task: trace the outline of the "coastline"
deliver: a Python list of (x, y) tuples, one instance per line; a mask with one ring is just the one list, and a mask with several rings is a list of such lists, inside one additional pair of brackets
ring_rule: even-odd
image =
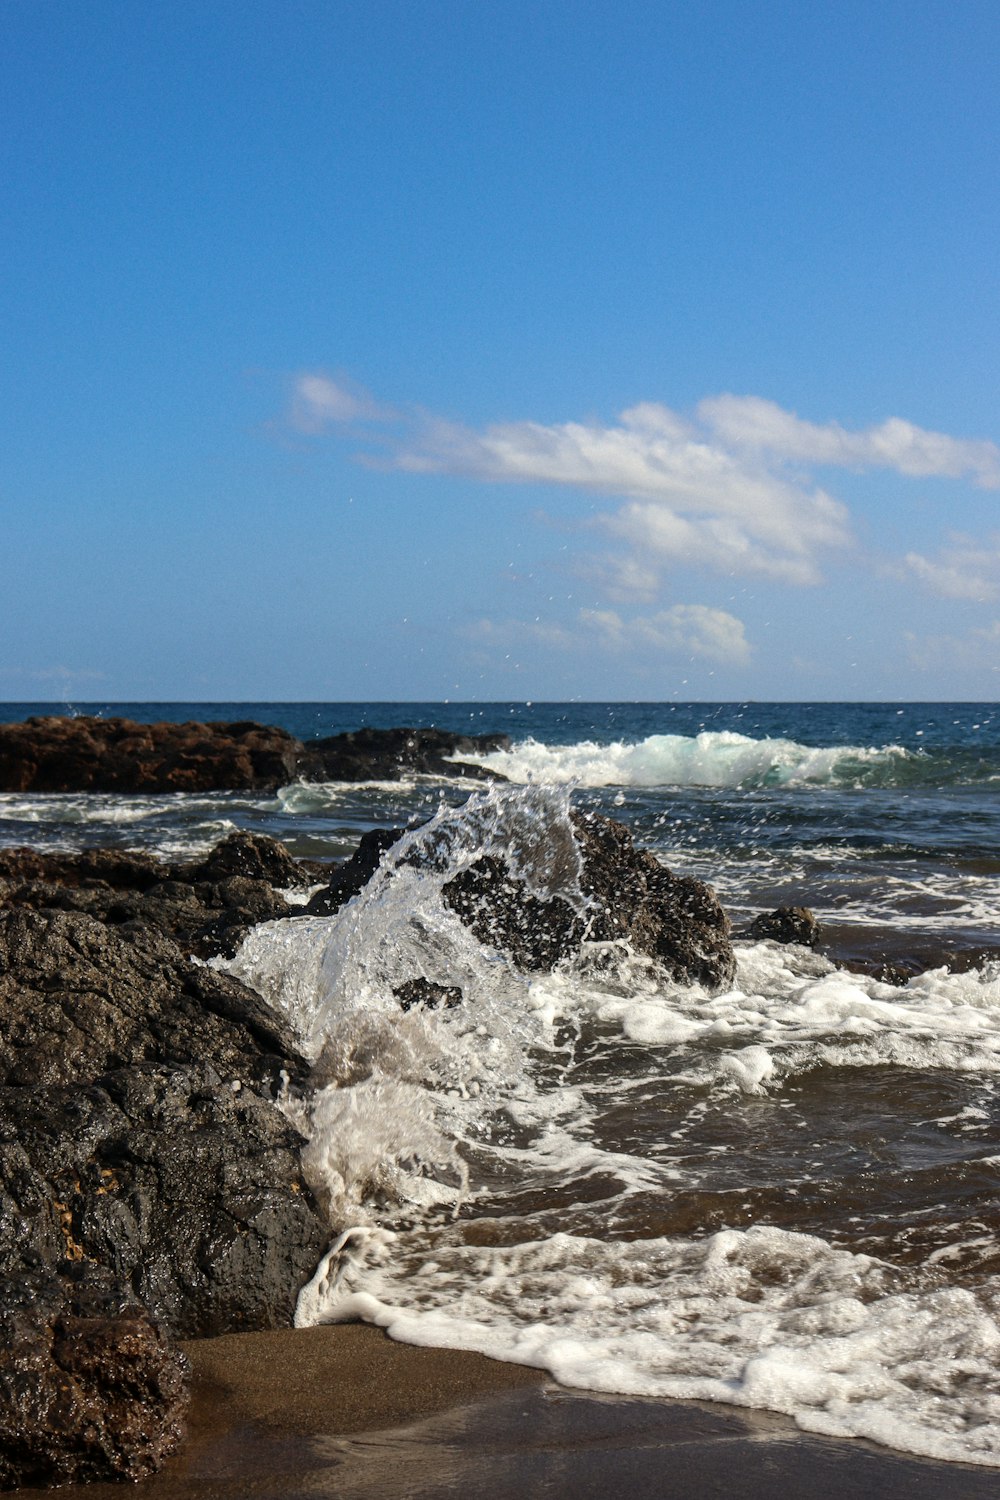
[[(57, 1493), (69, 1500), (120, 1500), (128, 1492), (147, 1500), (295, 1500), (305, 1496), (345, 1500), (428, 1500), (470, 1492), (480, 1500), (514, 1500), (525, 1495), (604, 1500), (617, 1484), (638, 1499), (677, 1495), (696, 1500), (739, 1493), (747, 1500), (779, 1500), (808, 1491), (813, 1500), (849, 1500), (877, 1494), (880, 1500), (986, 1500), (996, 1494), (996, 1470), (916, 1459), (857, 1441), (823, 1439), (803, 1434), (787, 1419), (764, 1412), (635, 1398), (597, 1396), (556, 1386), (543, 1372), (465, 1352), (400, 1344), (368, 1325), (352, 1324), (236, 1335), (188, 1342), (184, 1347), (194, 1367), (188, 1441), (160, 1472), (131, 1491), (114, 1482), (62, 1486)], [(22, 1488), (11, 1495), (53, 1493)]]
[[(412, 1348), (389, 1341), (384, 1334), (362, 1325), (202, 1338), (225, 1328), (265, 1329), (284, 1324), (291, 1315), (281, 1300), (308, 1274), (293, 1256), (315, 1267), (318, 1243), (327, 1243), (329, 1227), (314, 1214), (303, 1226), (299, 1221), (306, 1200), (296, 1140), (286, 1141), (289, 1120), (273, 1121), (273, 1091), (266, 1079), (298, 1054), (293, 1034), (284, 1032), (284, 1013), (272, 1015), (252, 972), (247, 980), (210, 960), (237, 950), (246, 933), (289, 916), (327, 915), (356, 891), (352, 875), (371, 876), (363, 858), (366, 838), (378, 850), (392, 833), (382, 823), (402, 824), (412, 809), (413, 789), (402, 786), (399, 812), (355, 794), (336, 829), (338, 839), (350, 829), (361, 834), (358, 849), (330, 864), (327, 845), (315, 845), (310, 817), (323, 828), (331, 822), (329, 805), (290, 809), (237, 805), (250, 828), (238, 827), (206, 851), (202, 846), (209, 830), (223, 832), (229, 824), (205, 821), (209, 813), (228, 814), (234, 810), (223, 794), (208, 806), (193, 799), (190, 814), (185, 794), (169, 802), (170, 822), (160, 827), (164, 799), (146, 804), (110, 797), (94, 798), (94, 824), (75, 825), (60, 801), (51, 815), (53, 829), (67, 835), (65, 848), (13, 846), (0, 850), (4, 920), (10, 930), (10, 1015), (24, 1013), (32, 1019), (62, 1009), (90, 1018), (97, 996), (105, 1010), (66, 1041), (66, 1056), (9, 1025), (7, 1040), (21, 1038), (10, 1057), (10, 1081), (13, 1137), (28, 1145), (44, 1198), (44, 1212), (35, 1213), (26, 1195), (23, 1217), (39, 1235), (40, 1253), (50, 1251), (44, 1232), (55, 1224), (55, 1287), (65, 1289), (63, 1260), (79, 1259), (71, 1290), (74, 1296), (89, 1274), (96, 1287), (108, 1259), (101, 1213), (111, 1209), (107, 1221), (117, 1233), (118, 1215), (150, 1201), (150, 1174), (155, 1180), (159, 1218), (115, 1242), (132, 1247), (127, 1280), (133, 1296), (162, 1298), (151, 1306), (152, 1318), (173, 1337), (188, 1338), (187, 1351), (195, 1369), (190, 1441), (155, 1479), (142, 1481), (144, 1490), (163, 1500), (185, 1496), (232, 1497), (307, 1494), (428, 1496), (478, 1490), (482, 1497), (533, 1494), (607, 1495), (608, 1486), (625, 1480), (637, 1496), (663, 1494), (663, 1470), (679, 1477), (675, 1490), (696, 1496), (740, 1491), (765, 1496), (816, 1490), (820, 1496), (848, 1494), (977, 1496), (995, 1493), (996, 1473), (988, 1469), (929, 1461), (855, 1442), (809, 1438), (781, 1417), (724, 1406), (714, 1408), (613, 1395), (591, 1395), (555, 1385), (540, 1372), (445, 1349)], [(912, 1031), (911, 998), (935, 992), (918, 984), (907, 994), (915, 952), (913, 928), (842, 919), (842, 906), (833, 905), (833, 920), (823, 923), (823, 947), (836, 964), (851, 941), (860, 951), (842, 966), (847, 977), (858, 971), (899, 994), (854, 987), (844, 1002), (849, 1008), (870, 998)], [(767, 1166), (754, 1163), (750, 1178), (759, 1189), (758, 1172), (766, 1185), (755, 1200), (738, 1206), (743, 1215), (732, 1232), (741, 1240), (759, 1231), (754, 1215), (760, 1211), (765, 1230), (786, 1225), (825, 1235), (840, 1248), (839, 1224), (862, 1222), (852, 1210), (870, 1208), (872, 1171), (845, 1173), (835, 1198), (819, 1193), (789, 1219), (784, 1203), (767, 1195), (772, 1183)], [(968, 1142), (988, 1139), (989, 1121), (969, 1100), (962, 1079), (939, 1084), (945, 1103), (934, 1092), (925, 1107), (919, 1083), (905, 1101), (913, 1120), (940, 1127), (931, 1142), (948, 1170), (954, 1167), (954, 1201), (979, 1214), (981, 1200), (968, 1192), (968, 1162), (978, 1160)], [(877, 1094), (869, 1101), (867, 1054), (851, 1096), (859, 1121), (857, 1128), (844, 1126), (843, 1086), (798, 1092), (795, 1101), (811, 1131), (851, 1155), (854, 1166), (883, 1160), (885, 1110)], [(774, 1012), (754, 1032), (754, 1059), (768, 1046), (786, 1048), (787, 1019), (780, 1008), (788, 972), (810, 992), (822, 986), (825, 970), (811, 968), (812, 956), (806, 951), (795, 970), (780, 956), (764, 965), (760, 994), (775, 1000)], [(407, 949), (407, 982), (392, 989), (404, 1015), (416, 1005), (443, 1012), (428, 1023), (447, 1034), (448, 991), (425, 979), (428, 989), (411, 992), (413, 957)], [(155, 1402), (135, 1396), (136, 1382), (126, 1381), (135, 1414), (130, 1430), (113, 1412), (105, 1447), (112, 1455), (128, 1430), (140, 1448), (151, 1441)], [(769, 1146), (768, 1127), (773, 1116), (778, 1146), (785, 1150), (781, 1120), (758, 1099), (753, 1075), (737, 1110), (751, 1126), (753, 1151)], [(665, 1239), (667, 1230), (684, 1235), (690, 1206), (680, 1194), (677, 1216), (666, 1224), (664, 1206), (670, 1193), (653, 1195), (638, 1238)], [(528, 1275), (511, 1297), (528, 1324), (547, 1324), (550, 1314)], [(697, 1206), (707, 1226), (730, 1225), (731, 1202), (725, 1180), (713, 1181), (714, 1200)], [(958, 1401), (948, 1432), (982, 1440), (980, 1407)], [(270, 1211), (247, 1219), (242, 1206), (247, 1191), (281, 1197), (279, 1221)], [(939, 984), (962, 996), (961, 975), (987, 952), (980, 947), (963, 951), (968, 962), (949, 966)], [(57, 1090), (77, 1090), (80, 1080), (91, 1080), (85, 1093), (93, 1139), (80, 1128), (75, 1100)], [(224, 1226), (232, 1220), (240, 1224), (237, 1255), (204, 1254), (203, 1244), (229, 1246)], [(924, 933), (917, 927), (921, 960), (939, 959), (937, 928), (932, 921)], [(876, 1424), (861, 1430), (921, 1446), (919, 1434)], [(640, 817), (617, 793), (595, 817)], [(70, 1495), (121, 1496), (120, 1484), (69, 1486)], [(973, 880), (998, 872), (992, 853), (981, 870), (982, 855), (972, 852), (967, 861)], [(148, 1172), (148, 1153), (169, 1153), (173, 1176)], [(163, 1290), (164, 1264), (188, 1301), (172, 1303)], [(952, 1253), (952, 1241), (928, 1239), (917, 1247), (938, 1257)], [(799, 898), (798, 867), (790, 862), (782, 896)], [(301, 839), (294, 856), (267, 831), (272, 827)], [(127, 1070), (125, 1078), (105, 1087), (108, 1057)], [(482, 1268), (470, 1253), (465, 1284), (476, 1291)], [(860, 859), (842, 875), (846, 900), (862, 866)], [(744, 1351), (749, 1358), (767, 1343), (752, 1330)], [(919, 1181), (913, 1203), (898, 1203), (903, 1220), (921, 1206)], [(986, 1389), (995, 1391), (995, 1364), (979, 1373)], [(246, 1247), (245, 1233), (260, 1234), (264, 1255)], [(94, 1443), (91, 1419), (82, 1407), (84, 1443)], [(105, 1006), (103, 976), (114, 973), (114, 992)], [(807, 827), (820, 836), (828, 824), (817, 813)], [(48, 963), (58, 983), (45, 987), (39, 977)], [(904, 1147), (906, 1115), (896, 1108), (895, 1118)], [(639, 1326), (626, 1307), (624, 1329), (627, 1337)], [(923, 1045), (927, 1014), (922, 1009), (915, 1023)], [(795, 1071), (797, 1038), (794, 1034), (786, 1050)], [(948, 1368), (948, 1345), (942, 1338), (938, 1363)], [(14, 1200), (20, 1206), (20, 1178), (10, 1175)], [(794, 1160), (789, 1165), (800, 1174), (817, 1163)], [(920, 809), (910, 814), (915, 836), (921, 834)], [(117, 821), (122, 810), (140, 823), (126, 822), (124, 836)], [(701, 808), (704, 793), (695, 786), (690, 807)], [(272, 1240), (283, 1248), (277, 1267), (269, 1249)], [(630, 823), (615, 823), (621, 838), (632, 837)], [(836, 995), (825, 1018), (839, 1023)], [(257, 1266), (268, 1266), (266, 1284), (257, 1285)], [(991, 1071), (988, 1035), (983, 1042), (987, 1075)], [(206, 1270), (205, 1284), (188, 1274), (190, 1259), (199, 1276)], [(711, 1065), (720, 1057), (712, 1042), (706, 1054)], [(839, 869), (840, 845), (826, 861)], [(918, 879), (911, 879), (903, 894), (920, 891)], [(52, 1075), (38, 1075), (39, 1059), (43, 1057)], [(867, 851), (872, 835), (860, 833), (860, 848)], [(943, 1129), (956, 1120), (965, 1121), (961, 1132)], [(66, 1159), (50, 1149), (53, 1132)], [(839, 1160), (834, 1153), (832, 1173), (840, 1180)], [(148, 1284), (142, 1280), (154, 1265), (160, 1267)], [(617, 899), (622, 882), (608, 880)], [(777, 794), (771, 800), (780, 811), (786, 804)], [(926, 898), (931, 917), (936, 913), (931, 893)], [(937, 1066), (937, 1055), (930, 1050), (928, 1068)], [(30, 799), (19, 812), (35, 814)], [(322, 875), (329, 884), (318, 890), (314, 883)], [(969, 1033), (976, 1046), (982, 1025)], [(781, 1244), (772, 1252), (783, 1267)], [(198, 1072), (211, 1064), (218, 1076)], [(655, 1029), (648, 1034), (652, 1044), (661, 1039)], [(271, 1161), (271, 1147), (286, 1154)], [(248, 1310), (239, 1299), (257, 1298)], [(222, 1183), (235, 1202), (216, 1190)], [(744, 898), (744, 910), (761, 904)], [(684, 995), (675, 1006), (686, 1015)], [(61, 1416), (52, 1429), (66, 1430)], [(702, 1368), (696, 1349), (692, 1368)], [(911, 797), (904, 786), (899, 805)], [(89, 967), (80, 968), (84, 948)], [(879, 962), (869, 957), (874, 942)], [(124, 1156), (118, 1141), (130, 1142)], [(959, 1264), (954, 1281), (963, 1285)], [(32, 1289), (35, 1310), (42, 1302)], [(446, 1306), (453, 1288), (444, 1287)], [(891, 1048), (882, 1061), (893, 1063)], [(402, 1282), (412, 1273), (402, 1266)], [(208, 1162), (206, 1141), (214, 1154)]]

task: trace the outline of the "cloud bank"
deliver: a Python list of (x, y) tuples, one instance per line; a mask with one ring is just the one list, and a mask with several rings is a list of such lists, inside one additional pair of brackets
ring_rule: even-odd
[[(602, 571), (608, 598), (651, 602), (657, 596), (663, 571), (683, 564), (730, 576), (758, 576), (801, 587), (819, 583), (824, 556), (852, 542), (848, 510), (813, 479), (810, 469), (888, 470), (912, 478), (965, 478), (983, 488), (1000, 488), (1000, 449), (992, 442), (954, 438), (895, 418), (861, 431), (808, 422), (764, 398), (721, 394), (701, 401), (691, 419), (653, 401), (632, 406), (611, 423), (515, 421), (476, 429), (415, 410), (405, 413), (385, 408), (361, 389), (312, 371), (297, 377), (291, 416), (300, 430), (316, 433), (335, 427), (382, 423), (373, 460), (407, 472), (447, 474), (492, 483), (530, 483), (567, 487), (608, 497), (617, 503), (586, 523), (612, 542), (591, 571)], [(912, 553), (906, 565), (927, 583), (956, 597), (970, 597), (975, 585), (961, 580), (958, 554), (936, 563)]]
[(539, 619), (532, 621), (479, 619), (466, 633), (477, 645), (501, 649), (531, 645), (563, 651), (595, 650), (628, 657), (629, 661), (643, 666), (662, 657), (680, 657), (733, 666), (746, 665), (752, 653), (743, 622), (726, 611), (698, 604), (678, 604), (654, 614), (627, 619), (614, 610), (581, 609), (568, 625), (553, 624)]
[(995, 534), (985, 542), (956, 533), (934, 559), (915, 552), (906, 553), (904, 561), (909, 572), (940, 597), (978, 602), (992, 602), (1000, 597), (1000, 534)]
[(608, 610), (581, 610), (581, 623), (593, 632), (601, 645), (616, 651), (688, 656), (731, 665), (744, 665), (750, 658), (750, 648), (742, 621), (725, 611), (701, 605), (680, 604), (652, 615), (624, 620), (617, 612)]

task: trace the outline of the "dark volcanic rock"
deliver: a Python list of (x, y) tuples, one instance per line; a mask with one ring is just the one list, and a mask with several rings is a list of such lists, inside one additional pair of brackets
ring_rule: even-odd
[(60, 793), (80, 791), (136, 793), (196, 792), (218, 790), (274, 790), (299, 778), (312, 781), (391, 779), (417, 773), (502, 780), (474, 765), (452, 764), (446, 757), (508, 748), (510, 741), (506, 735), (467, 736), (429, 728), (367, 729), (303, 743), (283, 729), (247, 721), (144, 724), (121, 718), (36, 716), (20, 723), (0, 725), (0, 791)]
[(34, 1276), (5, 1282), (0, 1310), (0, 1488), (49, 1485), (106, 1479), (142, 1479), (154, 1472), (184, 1437), (187, 1364), (183, 1356), (170, 1348), (148, 1315), (135, 1306), (82, 1317), (73, 1312), (70, 1285), (61, 1279)]
[(813, 947), (820, 941), (820, 925), (810, 908), (785, 906), (760, 915), (747, 928), (744, 936), (755, 939), (770, 939), (782, 944), (796, 944)]
[(0, 1275), (15, 1276), (39, 1267), (58, 1269), (77, 1282), (81, 1294), (119, 1287), (148, 1309), (167, 1332), (183, 1337), (290, 1325), (298, 1292), (324, 1249), (328, 1232), (301, 1177), (298, 1134), (272, 1103), (203, 1064), (182, 1067), (142, 1066), (119, 1069), (86, 1086), (0, 1089)]
[(594, 813), (573, 815), (574, 832), (582, 858), (580, 885), (590, 909), (579, 913), (562, 897), (540, 900), (498, 858), (487, 855), (445, 885), (442, 895), (482, 942), (506, 950), (523, 970), (545, 970), (578, 953), (584, 943), (610, 944), (626, 943), (633, 952), (652, 958), (673, 980), (718, 988), (731, 983), (735, 973), (735, 957), (729, 935), (729, 923), (714, 892), (700, 880), (674, 876), (650, 852), (638, 850), (625, 826)]
[(168, 865), (147, 854), (108, 850), (42, 854), (26, 849), (0, 850), (0, 906), (84, 912), (111, 925), (140, 921), (173, 938), (184, 951), (202, 958), (233, 955), (250, 926), (291, 915), (293, 909), (279, 890), (314, 883), (320, 868), (299, 865), (276, 840), (260, 835), (236, 831), (214, 848), (206, 858), (196, 863)]
[[(636, 849), (629, 831), (621, 824), (593, 813), (572, 815), (580, 868), (580, 887), (589, 907), (582, 913), (559, 895), (544, 900), (532, 893), (501, 856), (485, 855), (446, 883), (442, 891), (445, 900), (481, 942), (507, 952), (522, 971), (543, 971), (580, 954), (582, 945), (626, 943), (635, 952), (653, 959), (668, 975), (682, 983), (701, 982), (714, 989), (732, 982), (736, 970), (728, 920), (711, 888), (696, 879), (675, 876), (650, 853)], [(329, 886), (315, 896), (305, 910), (318, 914), (334, 911), (364, 886), (379, 866), (385, 850), (397, 842), (404, 830), (382, 830), (366, 835), (354, 857), (337, 870)], [(406, 991), (411, 1004), (420, 996)], [(427, 984), (422, 976), (414, 983)]]
[(290, 1031), (261, 997), (233, 977), (187, 959), (167, 936), (140, 921), (109, 927), (86, 913), (15, 908), (0, 913), (0, 1277), (36, 1267), (67, 1267), (90, 1289), (99, 1275), (141, 1302), (171, 1331), (195, 1334), (288, 1324), (298, 1289), (314, 1267), (327, 1233), (298, 1169), (300, 1138), (271, 1099), (282, 1074), (294, 1079), (305, 1071)]
[(383, 854), (401, 838), (406, 830), (400, 829), (375, 829), (364, 834), (353, 856), (335, 868), (326, 886), (315, 894), (303, 909), (305, 915), (327, 915), (337, 911), (364, 888), (380, 865)]
[(466, 736), (431, 728), (397, 728), (384, 730), (364, 728), (357, 731), (307, 742), (303, 747), (299, 774), (308, 781), (354, 781), (398, 779), (405, 774), (461, 775), (478, 779), (504, 779), (477, 766), (453, 763), (445, 757), (456, 755), (482, 754), (509, 748), (511, 743), (508, 735)]
[(0, 913), (0, 1082), (24, 1086), (75, 1082), (136, 1062), (196, 1062), (208, 1059), (229, 1077), (251, 1080), (275, 1077), (295, 1051), (292, 1035), (262, 998), (232, 977), (187, 960), (173, 943), (155, 930), (137, 922), (111, 928), (84, 913), (14, 909)]
[(447, 986), (419, 977), (407, 981), (395, 988), (393, 992), (404, 1012), (414, 1009), (429, 1009), (452, 1008), (460, 1004), (463, 998), (461, 989), (456, 986)]
[(10, 885), (41, 882), (75, 888), (96, 884), (119, 890), (143, 891), (163, 879), (167, 867), (155, 856), (142, 852), (111, 849), (90, 849), (77, 852), (60, 852), (42, 853), (27, 847), (0, 848), (0, 881)]
[[(274, 840), (236, 834), (195, 865), (170, 868), (145, 855), (106, 851), (41, 856), (21, 849), (0, 856), (0, 1074), (0, 1310), (0, 1426), (0, 1485), (146, 1475), (178, 1439), (181, 1403), (178, 1361), (160, 1337), (205, 1335), (289, 1325), (298, 1293), (325, 1247), (328, 1229), (299, 1170), (301, 1139), (273, 1099), (282, 1076), (294, 1081), (306, 1072), (289, 1029), (260, 996), (231, 976), (191, 960), (172, 939), (217, 949), (248, 921), (288, 911), (270, 883), (299, 884), (312, 878)], [(30, 1307), (23, 1288), (39, 1293)]]
[(149, 793), (226, 789), (271, 790), (296, 779), (300, 743), (284, 730), (251, 722), (144, 724), (121, 718), (65, 717), (32, 717), (22, 723), (0, 725), (0, 790), (11, 791), (61, 792), (86, 791)]
[(311, 874), (290, 856), (284, 845), (269, 836), (237, 830), (215, 846), (203, 860), (188, 868), (188, 878), (196, 882), (219, 882), (235, 877), (247, 880), (263, 881), (279, 889), (299, 887), (311, 883)]

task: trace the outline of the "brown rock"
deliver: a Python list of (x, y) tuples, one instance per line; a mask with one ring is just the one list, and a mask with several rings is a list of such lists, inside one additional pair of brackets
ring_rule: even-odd
[(96, 1316), (76, 1316), (71, 1310), (66, 1282), (24, 1278), (3, 1284), (3, 1304), (0, 1308), (0, 1487), (57, 1485), (75, 1481), (140, 1479), (152, 1474), (178, 1445), (184, 1434), (187, 1364), (182, 1354), (170, 1348), (149, 1316), (136, 1307)]
[(0, 789), (8, 791), (64, 792), (87, 791), (146, 793), (224, 789), (271, 790), (295, 779), (299, 742), (284, 730), (251, 722), (143, 724), (120, 718), (35, 716), (22, 723), (0, 725)]
[(137, 793), (194, 792), (217, 790), (274, 790), (301, 777), (309, 781), (391, 779), (414, 773), (496, 779), (476, 765), (453, 765), (446, 757), (505, 748), (510, 742), (506, 735), (466, 736), (430, 728), (367, 729), (303, 743), (283, 729), (247, 721), (202, 723), (142, 723), (120, 718), (34, 716), (23, 722), (0, 725), (0, 791), (61, 793), (80, 791)]

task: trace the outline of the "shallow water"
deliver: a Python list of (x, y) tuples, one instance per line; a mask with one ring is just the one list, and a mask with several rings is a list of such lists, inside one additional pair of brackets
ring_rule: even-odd
[[(862, 1437), (919, 1455), (1000, 1466), (1000, 1106), (1000, 966), (987, 951), (1000, 946), (1000, 717), (990, 705), (369, 705), (238, 706), (179, 706), (170, 717), (269, 717), (300, 733), (407, 722), (514, 734), (514, 748), (486, 758), (512, 785), (472, 793), (458, 781), (288, 788), (276, 797), (0, 798), (0, 839), (55, 847), (95, 841), (193, 854), (237, 826), (275, 833), (298, 855), (341, 857), (367, 827), (421, 825), (393, 850), (389, 869), (336, 917), (269, 924), (251, 934), (231, 966), (288, 1012), (316, 1064), (316, 1091), (286, 1104), (308, 1138), (304, 1165), (342, 1236), (300, 1303), (301, 1321), (364, 1317), (413, 1342), (469, 1348), (542, 1366), (568, 1387), (714, 1401), (786, 1413), (812, 1433)], [(811, 905), (841, 954), (897, 960), (913, 972), (902, 989), (836, 968), (823, 954), (740, 940), (735, 986), (721, 995), (661, 981), (629, 953), (594, 954), (553, 974), (526, 975), (475, 942), (439, 899), (443, 881), (489, 848), (510, 858), (537, 893), (578, 899), (568, 815), (572, 804), (618, 816), (674, 870), (713, 882), (736, 923), (783, 902)], [(392, 989), (415, 974), (463, 989), (459, 1008), (402, 1013)]]

